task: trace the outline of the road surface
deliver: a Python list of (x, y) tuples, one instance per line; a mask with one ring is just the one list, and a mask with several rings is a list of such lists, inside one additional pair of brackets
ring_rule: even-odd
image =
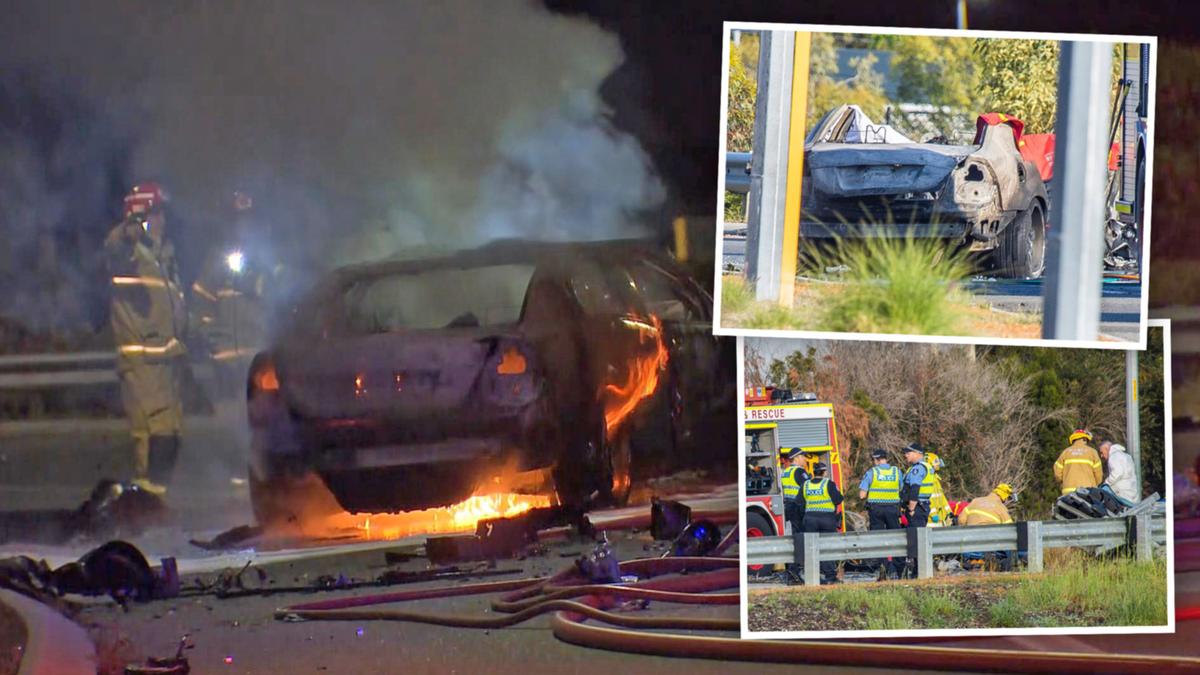
[[(1139, 336), (1141, 310), (1142, 284), (1134, 282), (1110, 283), (1102, 285), (1100, 330), (1102, 334), (1119, 340), (1136, 341)], [(967, 290), (977, 297), (981, 304), (986, 304), (1003, 311), (1038, 314), (1042, 312), (1042, 280), (976, 279), (966, 285)], [(722, 261), (725, 269), (741, 269), (745, 261), (746, 238), (727, 231), (723, 243)]]

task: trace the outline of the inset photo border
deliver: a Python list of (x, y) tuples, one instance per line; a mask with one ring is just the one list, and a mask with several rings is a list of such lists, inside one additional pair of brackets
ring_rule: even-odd
[(713, 330), (720, 335), (1129, 349), (1146, 347), (1157, 44), (1154, 36), (1105, 35), (727, 22), (724, 28)]
[[(1149, 321), (1151, 350), (1078, 350), (1000, 345), (954, 345), (739, 337), (738, 378), (743, 387), (741, 478), (741, 617), (743, 638), (852, 638), (1167, 633), (1175, 631), (1170, 321)], [(791, 512), (784, 499), (790, 477), (801, 501), (810, 489), (817, 518)], [(929, 523), (925, 528), (887, 525), (889, 509)], [(835, 568), (803, 562), (822, 553), (842, 559)], [(900, 475), (899, 502), (890, 508), (888, 477)], [(840, 504), (826, 518), (820, 503), (827, 498)], [(1163, 593), (1162, 600), (1145, 603), (1146, 594)], [(1138, 524), (1147, 527), (1149, 537), (1138, 539)], [(915, 494), (918, 501), (910, 513), (907, 499)], [(1071, 584), (1082, 575), (1095, 584)], [(869, 560), (870, 554), (903, 554)], [(1135, 479), (1123, 475), (1136, 465)]]

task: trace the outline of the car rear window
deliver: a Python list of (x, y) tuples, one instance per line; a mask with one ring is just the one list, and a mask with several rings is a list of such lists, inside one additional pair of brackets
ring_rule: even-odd
[(525, 294), (535, 270), (533, 265), (512, 264), (459, 269), (437, 269), (424, 272), (381, 276), (359, 281), (348, 287), (344, 295), (345, 328), (353, 333), (368, 334), (400, 331), (479, 327), (518, 323)]

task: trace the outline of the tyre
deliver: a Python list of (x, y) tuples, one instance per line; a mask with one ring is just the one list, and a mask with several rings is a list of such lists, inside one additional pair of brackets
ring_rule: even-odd
[(1046, 237), (1046, 226), (1044, 213), (1039, 203), (1035, 203), (1017, 216), (999, 236), (1000, 241), (993, 255), (993, 262), (997, 275), (1003, 278), (1036, 278), (1043, 274), (1045, 263)]
[[(775, 529), (767, 518), (757, 511), (746, 511), (746, 538), (773, 536)], [(750, 578), (767, 578), (773, 576), (774, 572), (773, 565), (749, 565), (747, 569)]]
[(279, 476), (260, 479), (250, 467), (248, 474), (250, 497), (253, 512), (258, 524), (265, 527), (278, 526), (299, 526), (305, 522), (335, 514), (342, 510), (318, 475), (310, 473), (300, 476)]
[(632, 484), (632, 444), (628, 432), (613, 441), (608, 438), (603, 414), (599, 413), (596, 420), (588, 425), (593, 431), (577, 435), (575, 441), (566, 444), (553, 472), (555, 487), (560, 502), (566, 506), (585, 507), (597, 505), (608, 506), (623, 506), (628, 502)]

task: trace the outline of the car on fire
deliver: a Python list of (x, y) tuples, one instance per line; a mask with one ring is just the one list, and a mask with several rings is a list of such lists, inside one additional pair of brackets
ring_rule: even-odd
[(953, 249), (986, 255), (998, 276), (1021, 278), (1041, 276), (1044, 266), (1049, 197), (1039, 168), (1019, 150), (1020, 123), (999, 113), (979, 116), (972, 145), (947, 144), (939, 137), (919, 144), (887, 125), (875, 125), (857, 105), (842, 105), (826, 113), (806, 137), (801, 200), (801, 232), (806, 242), (817, 246), (866, 237), (905, 237), (942, 239)]
[(255, 358), (248, 375), (248, 407), (251, 430), (251, 499), (260, 523), (287, 516), (305, 478), (317, 475), (343, 508), (352, 512), (395, 512), (449, 505), (469, 498), (497, 471), (549, 469), (560, 503), (578, 505), (626, 500), (634, 471), (658, 463), (678, 464), (722, 445), (714, 440), (734, 429), (734, 354), (727, 343), (711, 335), (711, 298), (671, 257), (639, 242), (557, 243), (503, 240), (478, 249), (418, 260), (391, 260), (350, 266), (332, 272), (288, 312), (282, 337)]

